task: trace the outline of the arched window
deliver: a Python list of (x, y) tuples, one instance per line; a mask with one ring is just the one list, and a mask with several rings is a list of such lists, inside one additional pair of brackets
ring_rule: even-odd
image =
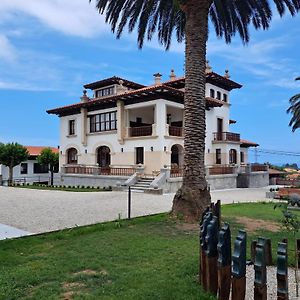
[(78, 154), (76, 149), (75, 148), (71, 148), (67, 150), (67, 163), (70, 164), (77, 164), (78, 162)]
[(234, 149), (230, 149), (229, 154), (229, 164), (236, 164), (237, 162), (237, 151)]
[(214, 89), (210, 89), (210, 96), (211, 98), (215, 98), (215, 90)]
[(181, 167), (183, 164), (183, 147), (181, 145), (177, 144), (176, 144), (171, 147), (171, 166), (176, 167)]
[(98, 148), (97, 149), (97, 163), (99, 166), (100, 167), (109, 167), (111, 163), (111, 161), (110, 148), (106, 146), (102, 146)]

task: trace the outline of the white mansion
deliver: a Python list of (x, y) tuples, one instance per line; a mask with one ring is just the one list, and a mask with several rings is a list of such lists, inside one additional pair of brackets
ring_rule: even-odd
[[(154, 74), (155, 80), (154, 85), (148, 86), (117, 77), (113, 77), (84, 85), (85, 89), (93, 90), (93, 98), (88, 98), (86, 90), (78, 103), (49, 110), (48, 114), (57, 114), (60, 118), (60, 165), (63, 180), (67, 183), (74, 184), (81, 184), (88, 181), (92, 185), (105, 185), (111, 181), (113, 186), (115, 176), (122, 183), (135, 184), (146, 174), (154, 177), (149, 181), (147, 186), (162, 186), (168, 183), (180, 182), (182, 172), (184, 144), (184, 95), (185, 77), (176, 77), (172, 69), (169, 81), (161, 82), (161, 74)], [(240, 134), (231, 132), (230, 125), (236, 122), (230, 119), (230, 90), (241, 88), (241, 85), (233, 81), (229, 77), (228, 71), (222, 76), (212, 71), (207, 63), (206, 78), (206, 149), (205, 160), (207, 168), (207, 176), (212, 188), (264, 185), (267, 181), (267, 170), (265, 166), (256, 165), (252, 166), (248, 164), (248, 148), (258, 144), (241, 139)], [(247, 178), (243, 175), (239, 184), (237, 178), (239, 174), (247, 174)], [(143, 182), (142, 186), (146, 187), (147, 183)]]

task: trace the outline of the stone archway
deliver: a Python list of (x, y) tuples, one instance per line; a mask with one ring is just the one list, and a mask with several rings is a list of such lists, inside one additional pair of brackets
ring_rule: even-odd
[(111, 152), (109, 147), (105, 146), (99, 146), (96, 151), (97, 163), (99, 167), (109, 167), (111, 163)]
[(73, 148), (70, 148), (66, 151), (67, 155), (67, 164), (77, 164), (78, 162), (78, 153), (77, 149)]
[(183, 165), (183, 147), (181, 145), (177, 144), (176, 144), (171, 147), (171, 166), (174, 167), (182, 167)]

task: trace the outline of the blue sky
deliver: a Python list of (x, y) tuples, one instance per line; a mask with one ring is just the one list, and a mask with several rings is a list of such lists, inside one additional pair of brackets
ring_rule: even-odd
[[(29, 0), (25, 1), (15, 0), (0, 0), (0, 99), (1, 103), (0, 126), (0, 141), (5, 142), (15, 141), (27, 145), (46, 145), (57, 146), (59, 142), (59, 121), (57, 117), (45, 114), (47, 109), (76, 102), (82, 94), (83, 84), (115, 75), (146, 84), (151, 84), (153, 80), (152, 73), (161, 72), (166, 80), (172, 67), (178, 75), (183, 75), (184, 55), (183, 46), (174, 42), (168, 53), (154, 41), (146, 44), (143, 50), (138, 50), (134, 34), (125, 34), (121, 40), (116, 40), (105, 23), (88, 0)], [(208, 57), (214, 71), (223, 74), (225, 69), (229, 69), (233, 80), (243, 84), (243, 88), (232, 93), (231, 118), (237, 120), (237, 124), (231, 125), (231, 132), (240, 132), (242, 137), (259, 143), (262, 149), (278, 150), (300, 152), (300, 131), (293, 134), (288, 126), (289, 117), (286, 113), (289, 98), (300, 91), (300, 84), (293, 80), (300, 75), (299, 45), (300, 41), (300, 16), (293, 18), (286, 16), (282, 20), (275, 14), (270, 31), (252, 31), (250, 44), (244, 47), (237, 36), (230, 46), (216, 38), (212, 29), (208, 45)], [(287, 161), (300, 163), (300, 158), (295, 157), (259, 154), (258, 160), (279, 163)]]

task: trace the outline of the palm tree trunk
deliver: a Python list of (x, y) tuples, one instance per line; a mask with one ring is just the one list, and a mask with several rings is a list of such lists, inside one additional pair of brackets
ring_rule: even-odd
[(184, 164), (183, 185), (177, 192), (174, 198), (172, 212), (173, 215), (179, 215), (187, 221), (199, 221), (203, 211), (210, 203), (210, 195), (205, 177), (205, 167), (204, 163), (205, 153), (205, 133), (206, 129), (205, 116), (205, 81), (206, 53), (206, 46), (208, 35), (208, 12), (212, 1), (208, 0), (191, 0), (182, 8), (186, 15), (186, 20), (185, 35), (186, 33), (185, 50), (186, 61), (185, 63), (186, 71), (184, 109), (185, 129), (184, 146), (185, 150), (184, 155)]

